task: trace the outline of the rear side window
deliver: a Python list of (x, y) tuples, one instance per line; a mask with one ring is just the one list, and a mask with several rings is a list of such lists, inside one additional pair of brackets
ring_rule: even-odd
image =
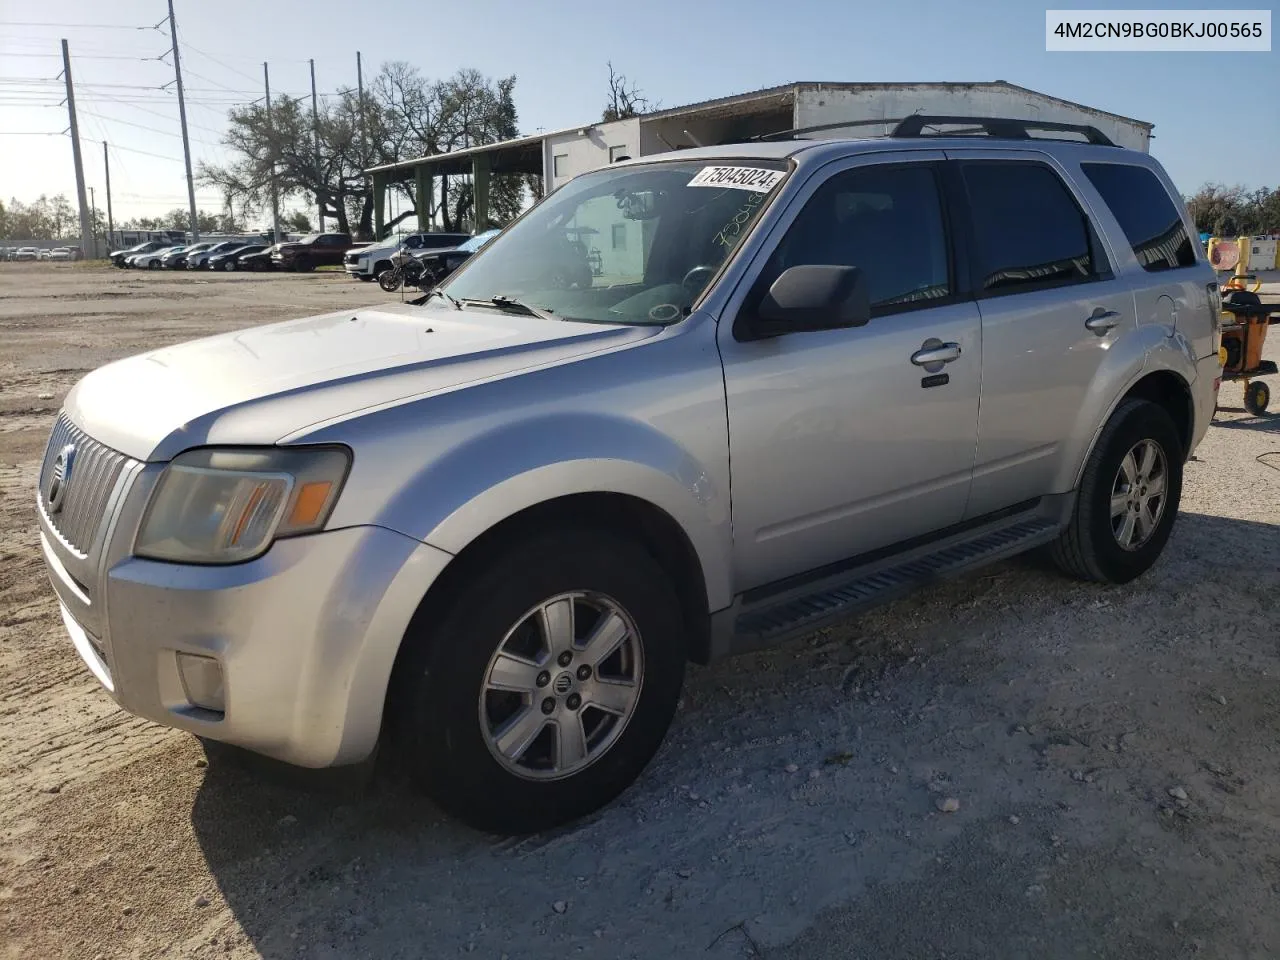
[(1093, 280), (1096, 275), (1088, 220), (1057, 174), (1045, 164), (1023, 161), (970, 161), (961, 167), (971, 208), (979, 269), (979, 290), (990, 295), (1066, 285)]
[(1082, 163), (1081, 168), (1104, 200), (1120, 225), (1138, 260), (1147, 272), (1193, 266), (1196, 262), (1194, 250), (1178, 210), (1162, 184), (1151, 170), (1139, 166), (1104, 163)]

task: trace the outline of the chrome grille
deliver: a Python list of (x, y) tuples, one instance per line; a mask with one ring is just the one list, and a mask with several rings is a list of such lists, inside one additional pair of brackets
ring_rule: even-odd
[[(106, 509), (108, 501), (124, 468), (130, 463), (130, 458), (94, 440), (73, 424), (65, 414), (60, 414), (53, 428), (40, 476), (39, 493), (41, 505), (50, 522), (60, 535), (81, 555), (87, 555)], [(50, 488), (59, 454), (69, 446), (74, 446), (74, 456), (69, 479), (58, 510), (52, 510), (49, 502)]]

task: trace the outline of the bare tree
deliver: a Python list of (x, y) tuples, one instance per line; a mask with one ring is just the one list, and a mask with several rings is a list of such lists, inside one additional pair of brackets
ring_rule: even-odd
[(636, 85), (628, 80), (624, 74), (616, 72), (610, 60), (607, 64), (609, 75), (609, 97), (602, 114), (602, 121), (609, 122), (634, 117), (649, 110), (653, 106)]

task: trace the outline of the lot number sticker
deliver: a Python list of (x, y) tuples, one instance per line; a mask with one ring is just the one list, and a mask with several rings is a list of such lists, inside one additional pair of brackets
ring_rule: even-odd
[(688, 186), (695, 187), (726, 187), (747, 190), (760, 193), (768, 193), (785, 176), (783, 171), (753, 167), (731, 166), (710, 166), (702, 169), (689, 181)]

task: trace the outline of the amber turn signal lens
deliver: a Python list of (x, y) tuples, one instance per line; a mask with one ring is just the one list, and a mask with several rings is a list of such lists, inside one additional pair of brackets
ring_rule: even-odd
[(333, 485), (329, 481), (304, 483), (299, 489), (288, 521), (291, 527), (307, 527), (316, 523), (325, 505)]

